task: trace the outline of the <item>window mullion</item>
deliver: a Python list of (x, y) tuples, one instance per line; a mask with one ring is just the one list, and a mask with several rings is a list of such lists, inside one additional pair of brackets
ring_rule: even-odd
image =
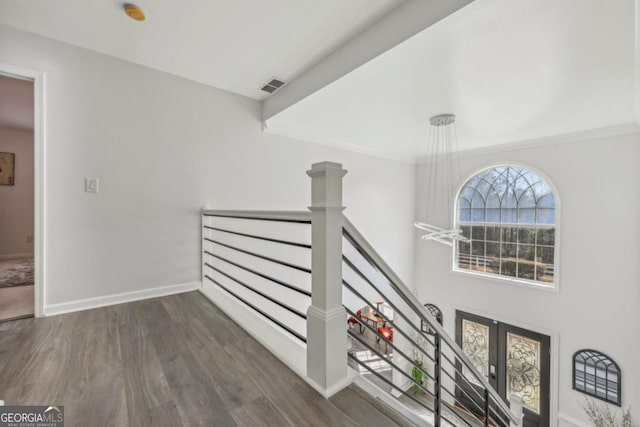
[[(461, 222), (468, 228), (469, 238), (467, 255), (461, 253), (461, 244), (454, 246), (457, 259), (457, 269), (468, 262), (469, 266), (465, 271), (499, 276), (509, 280), (553, 284), (555, 280), (555, 254), (556, 228), (555, 224), (545, 224), (541, 226), (540, 200), (548, 194), (550, 198), (545, 209), (551, 215), (555, 215), (555, 197), (553, 192), (547, 192), (550, 187), (543, 179), (525, 168), (509, 166), (501, 166), (491, 169), (486, 169), (471, 177), (459, 193), (458, 204), (463, 200), (462, 194), (473, 194), (467, 204), (470, 209), (468, 223)], [(543, 187), (545, 195), (538, 198), (533, 187), (539, 184)], [(498, 212), (494, 217), (491, 211), (488, 202), (494, 199)], [(524, 213), (521, 206), (526, 199), (528, 207), (533, 204), (534, 213), (530, 214), (527, 207)], [(524, 185), (524, 191), (518, 196), (517, 192), (520, 184)], [(472, 206), (482, 202), (482, 220), (479, 214), (481, 208)], [(539, 269), (538, 262), (546, 264), (544, 269)], [(461, 260), (464, 255), (468, 260), (461, 264)], [(544, 239), (553, 244), (543, 245)], [(460, 225), (460, 216), (454, 220)], [(482, 194), (479, 189), (488, 187)], [(507, 264), (506, 257), (511, 257)]]

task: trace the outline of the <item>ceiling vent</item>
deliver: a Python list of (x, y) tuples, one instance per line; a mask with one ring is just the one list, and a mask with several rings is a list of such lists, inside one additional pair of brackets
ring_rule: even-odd
[(266, 92), (270, 94), (272, 94), (287, 84), (288, 83), (284, 81), (276, 78), (272, 78), (271, 80), (264, 84), (261, 88), (261, 90)]

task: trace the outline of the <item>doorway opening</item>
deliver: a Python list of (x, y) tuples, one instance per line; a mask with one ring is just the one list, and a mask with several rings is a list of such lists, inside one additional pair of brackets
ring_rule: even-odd
[(0, 321), (12, 320), (27, 317), (42, 315), (42, 287), (39, 279), (40, 273), (42, 240), (40, 234), (42, 227), (39, 221), (41, 208), (40, 196), (42, 190), (39, 180), (42, 175), (39, 165), (41, 158), (40, 151), (42, 144), (37, 110), (41, 107), (39, 96), (41, 92), (38, 88), (38, 74), (0, 64)]
[[(514, 394), (523, 398), (524, 415), (523, 427), (549, 427), (550, 420), (550, 337), (539, 333), (484, 317), (456, 310), (456, 341), (478, 369), (505, 400)], [(461, 385), (456, 391), (456, 395), (463, 402), (478, 391), (472, 380), (473, 376), (468, 376), (469, 382), (460, 381)], [(460, 375), (465, 375), (465, 368), (459, 366)], [(473, 408), (475, 405), (469, 404), (466, 408)]]

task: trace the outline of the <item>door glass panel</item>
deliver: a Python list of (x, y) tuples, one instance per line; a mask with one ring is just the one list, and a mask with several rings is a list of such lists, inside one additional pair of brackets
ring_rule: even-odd
[(526, 408), (538, 414), (540, 413), (540, 370), (541, 342), (526, 338), (513, 333), (507, 332), (507, 352), (506, 365), (507, 369), (506, 388), (506, 395), (515, 394), (522, 397), (524, 405)]
[[(462, 350), (471, 360), (483, 376), (488, 377), (489, 367), (489, 327), (463, 318), (462, 323)], [(463, 367), (463, 374), (470, 382), (477, 385), (482, 385), (473, 374), (465, 367)]]

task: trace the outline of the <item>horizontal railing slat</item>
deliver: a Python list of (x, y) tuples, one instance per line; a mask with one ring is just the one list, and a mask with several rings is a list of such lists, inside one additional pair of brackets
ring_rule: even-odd
[(232, 291), (208, 275), (204, 275), (204, 277), (212, 282), (231, 295), (266, 318), (280, 327), (306, 344), (307, 341), (305, 337), (289, 327), (282, 322), (276, 319), (265, 312), (253, 304)]
[[(312, 269), (303, 266), (308, 255), (303, 251), (310, 249), (311, 215), (310, 211), (276, 211), (220, 210), (203, 208), (201, 212), (202, 218), (203, 257), (202, 264), (203, 279), (212, 283), (244, 305), (249, 310), (253, 310), (300, 341), (306, 344), (306, 338), (296, 321), (307, 322), (305, 309), (312, 292), (286, 282), (286, 278), (302, 280)], [(294, 261), (278, 259), (278, 255), (283, 258), (293, 256)], [(268, 256), (275, 252), (276, 257)]]
[(261, 291), (253, 287), (234, 277), (228, 273), (206, 262), (205, 265), (215, 271), (247, 289), (281, 307), (303, 319), (307, 318), (306, 314), (284, 303)]
[(409, 289), (353, 224), (349, 221), (347, 217), (343, 215), (343, 235), (370, 265), (375, 268), (388, 280), (389, 284), (395, 291), (413, 310), (416, 314), (432, 328), (455, 354), (458, 360), (474, 373), (478, 380), (488, 391), (496, 406), (502, 411), (514, 422), (519, 424), (520, 422), (511, 411), (500, 395), (477, 370), (474, 364), (430, 313), (409, 290)]
[(271, 221), (284, 222), (311, 224), (311, 215), (310, 211), (260, 211), (238, 210), (218, 210), (202, 209), (202, 216), (213, 217), (220, 217), (240, 219)]
[(306, 267), (299, 266), (285, 261), (280, 260), (240, 248), (221, 242), (205, 237), (204, 240), (239, 252), (281, 265), (307, 273), (311, 273), (311, 269)]
[(311, 297), (311, 292), (290, 284), (278, 279), (250, 268), (221, 256), (213, 253), (209, 251), (205, 250), (204, 253), (243, 270), (270, 281), (296, 292), (302, 294), (306, 296)]
[[(203, 277), (219, 287), (242, 303), (306, 344), (306, 337), (275, 316), (295, 320), (288, 312), (306, 321), (306, 313), (289, 305), (283, 300), (296, 298), (295, 294), (279, 292), (279, 297), (271, 296), (269, 282), (310, 297), (312, 293), (248, 266), (252, 263), (258, 263), (271, 274), (295, 277), (301, 273), (274, 267), (278, 265), (311, 274), (311, 268), (296, 264), (301, 261), (306, 264), (306, 256), (292, 263), (264, 254), (279, 250), (273, 244), (310, 249), (309, 236), (310, 228), (300, 225), (288, 225), (283, 223), (300, 224), (311, 224), (311, 211), (263, 211), (203, 209), (203, 254), (212, 257), (206, 263), (203, 259)], [(453, 366), (454, 374), (445, 373), (453, 382), (455, 389), (459, 388), (459, 368), (464, 367), (472, 372), (476, 380), (485, 388), (491, 402), (489, 415), (504, 416), (515, 423), (519, 422), (504, 401), (477, 370), (474, 364), (451, 337), (347, 218), (343, 215), (343, 237), (357, 252), (356, 258), (360, 261), (360, 257), (367, 264), (363, 270), (343, 254), (343, 262), (358, 277), (356, 284), (372, 287), (418, 334), (423, 332), (412, 321), (414, 315), (427, 324), (436, 335), (436, 342), (445, 344), (449, 348), (440, 355)], [(370, 306), (372, 302), (343, 279), (343, 284), (357, 297)], [(382, 379), (388, 381), (360, 360), (349, 354), (357, 363)], [(349, 331), (352, 336), (369, 350), (381, 357), (379, 352)], [(271, 231), (264, 231), (261, 223), (252, 221), (279, 222), (283, 225), (271, 224)], [(391, 386), (429, 410), (429, 408), (391, 382)], [(388, 342), (396, 355), (412, 360), (392, 343)], [(399, 306), (406, 307), (413, 312), (411, 320), (403, 314)], [(402, 330), (395, 328), (400, 335), (414, 345), (414, 340)], [(395, 369), (415, 383), (409, 374), (388, 361)], [(451, 411), (447, 416), (453, 416), (469, 426), (468, 421)], [(460, 388), (476, 407), (481, 403)], [(452, 391), (442, 387), (443, 391), (457, 401)], [(253, 238), (255, 250), (245, 247)], [(436, 404), (433, 409), (437, 417), (442, 416)], [(298, 296), (294, 307), (305, 301)], [(288, 252), (297, 257), (298, 253), (291, 247)], [(249, 256), (248, 258), (226, 250), (228, 249)], [(453, 354), (455, 363), (447, 357), (447, 353)], [(430, 391), (420, 385), (424, 392), (431, 396)], [(434, 379), (428, 372), (424, 371), (426, 378)], [(306, 279), (303, 274), (294, 281)], [(209, 268), (210, 274), (205, 274), (204, 268)], [(285, 236), (278, 232), (285, 229)], [(427, 359), (434, 360), (425, 352)], [(435, 344), (425, 338), (431, 346)], [(274, 263), (273, 268), (266, 263)], [(280, 314), (268, 314), (274, 311)], [(355, 314), (348, 309), (349, 314)]]
[(299, 247), (309, 249), (311, 249), (311, 245), (305, 243), (293, 242), (277, 239), (261, 236), (245, 233), (205, 225), (204, 228), (212, 230), (235, 235), (250, 238), (274, 243), (287, 245)]

